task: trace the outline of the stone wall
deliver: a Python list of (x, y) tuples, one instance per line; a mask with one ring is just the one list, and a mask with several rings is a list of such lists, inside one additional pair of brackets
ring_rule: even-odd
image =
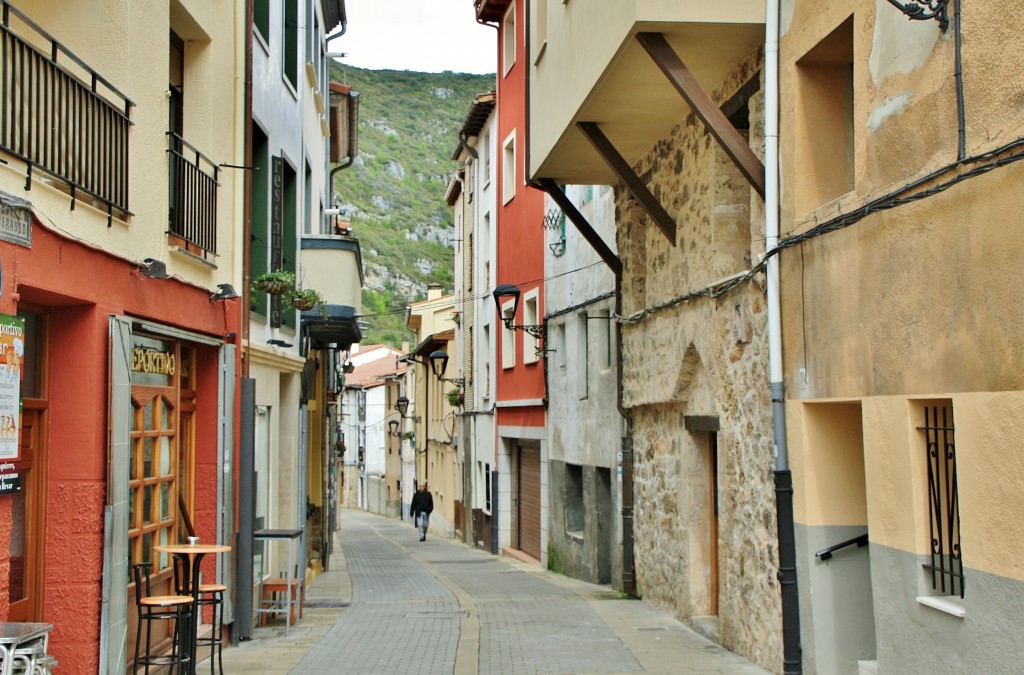
[[(618, 249), (624, 263), (623, 288), (623, 341), (624, 405), (633, 412), (635, 464), (635, 555), (638, 592), (653, 605), (664, 608), (718, 640), (722, 645), (768, 668), (781, 671), (782, 638), (773, 475), (772, 415), (768, 377), (767, 321), (763, 279), (760, 274), (717, 297), (685, 297), (751, 267), (764, 245), (763, 203), (692, 113), (660, 141), (635, 169), (678, 225), (675, 247), (622, 189), (617, 190)], [(751, 79), (761, 80), (761, 54), (754, 54), (711, 93), (721, 106)], [(748, 100), (751, 147), (760, 152), (763, 96), (761, 88)], [(686, 430), (688, 416), (706, 416), (718, 419), (718, 432)], [(717, 445), (717, 539), (714, 515), (712, 449)]]

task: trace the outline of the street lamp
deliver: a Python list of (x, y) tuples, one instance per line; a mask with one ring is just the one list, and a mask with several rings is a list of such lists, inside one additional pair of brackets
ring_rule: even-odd
[(443, 382), (451, 382), (461, 389), (465, 384), (465, 378), (446, 378), (444, 376), (449, 360), (448, 354), (442, 350), (438, 350), (431, 353), (429, 358), (432, 370), (436, 378)]
[[(521, 295), (520, 289), (512, 284), (501, 284), (496, 287), (492, 294), (496, 304), (499, 315), (507, 329), (524, 331), (536, 339), (543, 339), (545, 335), (545, 327), (541, 324), (528, 324), (518, 325), (514, 324)], [(510, 316), (504, 316), (502, 309), (503, 301), (510, 298), (514, 302)]]
[(388, 422), (389, 431), (389, 435), (393, 437), (399, 436), (398, 429), (399, 425), (399, 421), (393, 419)]

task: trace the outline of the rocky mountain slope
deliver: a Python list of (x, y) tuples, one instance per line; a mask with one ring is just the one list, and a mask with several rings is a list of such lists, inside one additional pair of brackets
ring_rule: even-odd
[(360, 98), (359, 156), (351, 168), (336, 173), (335, 188), (343, 200), (354, 235), (360, 240), (364, 265), (363, 314), (370, 327), (365, 333), (363, 343), (401, 346), (402, 341), (413, 339), (404, 326), (405, 305), (424, 298), (428, 283), (440, 282), (447, 293), (453, 290), (453, 255), (452, 242), (453, 213), (443, 198), (457, 165), (451, 158), (458, 142), (457, 133), (474, 95), (494, 89), (496, 76), (453, 73), (423, 73), (407, 71), (367, 70), (336, 63), (332, 67), (332, 80), (350, 85)]

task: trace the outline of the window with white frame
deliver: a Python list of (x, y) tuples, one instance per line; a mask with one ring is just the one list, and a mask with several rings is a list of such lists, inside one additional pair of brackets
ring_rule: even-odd
[(491, 178), (491, 134), (488, 129), (484, 135), (481, 147), (481, 169), (483, 173), (482, 181), (485, 188), (489, 185)]
[(511, 3), (503, 21), (502, 28), (502, 56), (503, 72), (506, 76), (516, 60), (516, 3)]
[(483, 375), (483, 380), (482, 395), (485, 400), (491, 398), (491, 363), (490, 359), (491, 351), (491, 332), (490, 325), (483, 325), (483, 342), (484, 348)]
[(516, 178), (516, 141), (514, 130), (505, 140), (502, 147), (502, 197), (503, 203), (507, 203), (515, 196), (517, 183)]
[[(502, 338), (502, 356), (501, 354), (502, 367), (507, 369), (516, 366), (515, 339), (515, 329), (502, 328), (501, 332)], [(503, 320), (507, 319), (514, 325), (515, 319), (513, 312), (513, 302), (509, 301), (502, 305), (502, 316)]]
[[(539, 315), (538, 304), (538, 289), (533, 289), (524, 296), (523, 324), (528, 325), (538, 325), (541, 323)], [(524, 332), (523, 337), (523, 363), (534, 363), (538, 361), (538, 356), (539, 340), (534, 336)]]

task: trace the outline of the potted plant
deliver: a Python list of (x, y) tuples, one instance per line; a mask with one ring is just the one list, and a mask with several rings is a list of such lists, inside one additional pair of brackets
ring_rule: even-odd
[(295, 275), (291, 272), (280, 270), (269, 272), (254, 277), (251, 283), (251, 287), (254, 292), (263, 292), (273, 295), (283, 295), (295, 286)]
[(461, 407), (464, 402), (464, 392), (460, 389), (456, 388), (449, 391), (446, 395), (449, 404), (453, 407)]
[(456, 311), (451, 313), (451, 318), (453, 322), (456, 326), (461, 326), (461, 312)]
[(287, 292), (285, 296), (285, 300), (290, 306), (299, 311), (307, 311), (318, 305), (322, 307), (324, 303), (324, 299), (320, 293), (314, 289), (307, 288), (305, 289), (293, 289)]

